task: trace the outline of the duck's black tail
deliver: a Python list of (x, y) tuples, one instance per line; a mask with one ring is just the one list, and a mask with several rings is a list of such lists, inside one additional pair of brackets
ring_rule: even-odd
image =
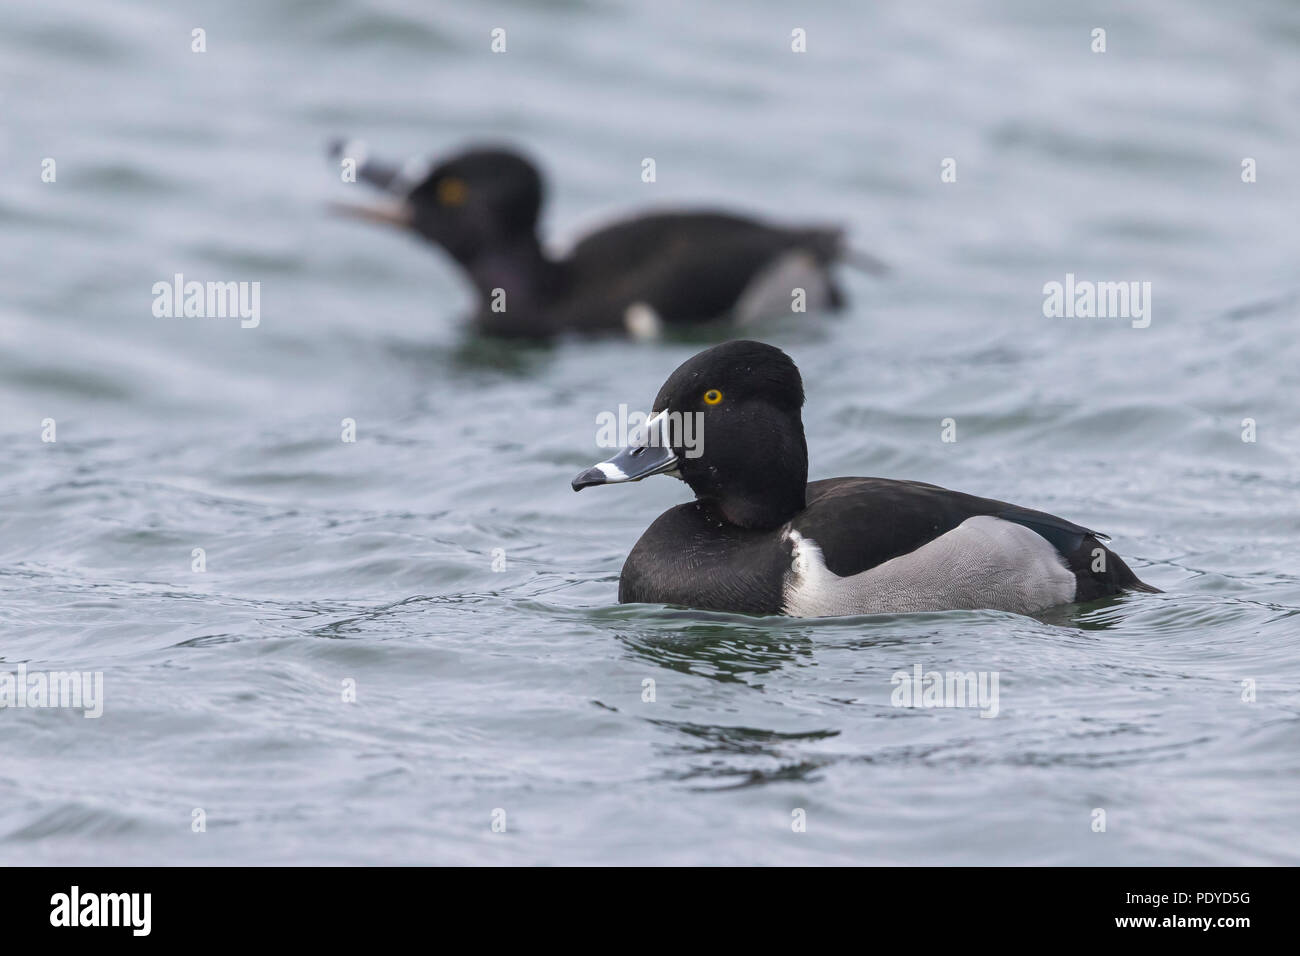
[(838, 227), (808, 229), (800, 234), (800, 244), (810, 250), (822, 265), (829, 265), (835, 262), (841, 262), (866, 273), (877, 277), (887, 275), (890, 271), (888, 265), (874, 256), (851, 247), (848, 243), (844, 229)]
[(848, 240), (844, 229), (837, 228), (833, 230), (827, 230), (827, 237), (833, 243), (828, 259), (837, 260), (849, 266), (874, 277), (883, 277), (892, 271), (887, 264), (876, 256), (853, 247)]
[(1162, 593), (1160, 589), (1141, 581), (1122, 558), (1103, 544), (1110, 537), (1053, 515), (1003, 504), (995, 516), (1030, 528), (1052, 543), (1065, 559), (1067, 566), (1074, 572), (1077, 584), (1076, 602), (1085, 602), (1126, 591)]
[(882, 277), (889, 274), (891, 270), (889, 266), (881, 260), (870, 254), (846, 245), (842, 250), (841, 258), (844, 263), (863, 272), (876, 277)]
[(1125, 591), (1151, 593), (1163, 593), (1160, 589), (1141, 581), (1121, 558), (1091, 535), (1076, 552), (1068, 558), (1076, 573), (1078, 592), (1076, 600), (1081, 602)]
[(1133, 581), (1129, 585), (1125, 586), (1125, 590), (1149, 593), (1164, 593), (1162, 590), (1139, 580), (1134, 576)]

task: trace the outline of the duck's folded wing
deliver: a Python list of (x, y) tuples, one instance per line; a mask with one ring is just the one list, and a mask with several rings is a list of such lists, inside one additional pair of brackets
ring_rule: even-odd
[[(666, 324), (685, 324), (716, 320), (730, 314), (758, 276), (786, 253), (802, 252), (819, 275), (838, 254), (842, 239), (839, 229), (786, 229), (720, 213), (666, 213), (646, 216), (611, 225), (584, 238), (574, 248), (566, 264), (576, 288), (585, 289), (601, 313), (620, 316), (632, 305), (646, 306)], [(590, 318), (574, 324), (603, 324)]]
[(1053, 545), (1079, 580), (1079, 601), (1126, 588), (1147, 589), (1116, 554), (1101, 544), (1104, 535), (1057, 516), (992, 499), (983, 498), (920, 482), (872, 478), (835, 478), (808, 484), (808, 506), (792, 523), (795, 530), (818, 543), (829, 570), (842, 577), (859, 573), (914, 551), (976, 516), (988, 515), (1029, 528)]

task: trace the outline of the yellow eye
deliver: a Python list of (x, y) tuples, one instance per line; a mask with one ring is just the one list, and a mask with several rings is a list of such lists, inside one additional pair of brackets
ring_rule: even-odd
[(720, 390), (714, 389), (710, 389), (704, 393), (703, 399), (706, 405), (715, 406), (722, 402), (723, 396)]
[(463, 180), (453, 177), (448, 177), (439, 182), (437, 186), (437, 198), (440, 204), (453, 207), (459, 206), (464, 203), (467, 193), (467, 187)]

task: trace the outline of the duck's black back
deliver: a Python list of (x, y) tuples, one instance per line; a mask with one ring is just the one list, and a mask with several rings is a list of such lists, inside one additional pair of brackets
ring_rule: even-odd
[(783, 228), (720, 212), (679, 212), (645, 215), (605, 227), (580, 240), (564, 263), (570, 295), (556, 306), (564, 312), (557, 324), (566, 327), (597, 327), (621, 323), (623, 311), (634, 302), (648, 305), (668, 324), (701, 322), (724, 317), (763, 269), (791, 251), (806, 253), (813, 264), (824, 269), (840, 255), (843, 234), (837, 228)]

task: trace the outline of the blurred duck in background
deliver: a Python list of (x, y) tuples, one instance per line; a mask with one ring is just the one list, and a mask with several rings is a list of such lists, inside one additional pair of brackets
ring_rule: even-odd
[(405, 229), (443, 248), (459, 266), (479, 296), (473, 321), (484, 334), (516, 338), (546, 338), (565, 333), (655, 338), (670, 329), (719, 323), (723, 337), (739, 326), (792, 311), (795, 289), (802, 289), (807, 310), (838, 309), (845, 301), (830, 269), (841, 262), (878, 275), (886, 270), (876, 258), (849, 249), (839, 226), (776, 226), (747, 217), (714, 210), (656, 212), (628, 217), (583, 236), (565, 257), (546, 253), (536, 231), (544, 195), (543, 179), (533, 162), (509, 148), (471, 148), (439, 163), (389, 164), (371, 157), (363, 142), (336, 140), (329, 148), (335, 160), (354, 162), (356, 178), (386, 193), (384, 199), (368, 204), (336, 203), (333, 208), (344, 214)]

